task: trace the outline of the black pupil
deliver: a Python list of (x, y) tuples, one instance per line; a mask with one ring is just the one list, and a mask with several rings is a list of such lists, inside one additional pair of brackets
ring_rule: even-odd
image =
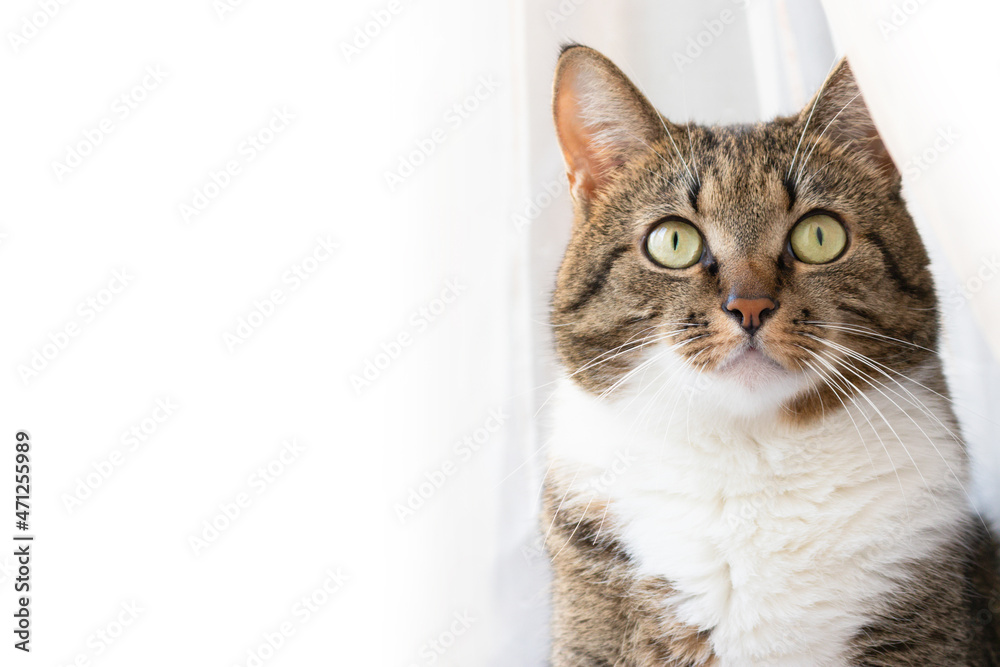
[(816, 230), (816, 236), (819, 244), (823, 246), (823, 231), (821, 227), (817, 227)]
[(674, 251), (678, 250), (679, 242), (679, 235), (677, 231), (674, 231), (672, 237), (672, 246)]

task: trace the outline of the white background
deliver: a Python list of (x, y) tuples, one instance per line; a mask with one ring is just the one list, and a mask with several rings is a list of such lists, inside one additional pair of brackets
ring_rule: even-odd
[[(1, 665), (252, 665), (254, 652), (268, 665), (537, 665), (545, 659), (546, 581), (534, 518), (543, 460), (544, 404), (552, 374), (545, 322), (547, 296), (569, 223), (569, 204), (547, 109), (551, 73), (560, 43), (573, 39), (606, 51), (676, 121), (749, 122), (798, 109), (827, 74), (838, 48), (848, 52), (893, 156), (902, 164), (931, 146), (940, 129), (954, 124), (961, 139), (906, 184), (926, 229), (944, 295), (952, 364), (987, 511), (995, 511), (998, 450), (991, 414), (998, 403), (995, 321), (999, 281), (968, 285), (1000, 246), (989, 199), (996, 179), (993, 113), (997, 51), (984, 34), (997, 24), (981, 2), (917, 3), (888, 34), (880, 21), (893, 20), (893, 2), (828, 2), (834, 40), (816, 2), (672, 2), (595, 0), (474, 3), (440, 0), (350, 3), (189, 0), (158, 4), (108, 0), (62, 3), (15, 0), (0, 13), (0, 85), (5, 94), (0, 132), (0, 313), (4, 313), (0, 373), (0, 506), (12, 505), (14, 432), (29, 430), (33, 444), (32, 654), (13, 650), (13, 508), (0, 517), (0, 603)], [(206, 547), (191, 547), (211, 522), (244, 492), (251, 501)], [(283, 299), (239, 345), (226, 340), (276, 289)], [(259, 474), (292, 438), (302, 451), (261, 489)], [(97, 631), (114, 632), (123, 603), (143, 610), (108, 647)], [(211, 202), (187, 221), (180, 210), (208, 186)], [(260, 646), (287, 621), (294, 631), (273, 654)], [(699, 50), (686, 50), (725, 13), (733, 18)], [(234, 159), (241, 170), (221, 189), (209, 184)], [(72, 150), (89, 153), (68, 174), (55, 167)], [(281, 132), (266, 133), (276, 109), (295, 117)], [(399, 184), (386, 181), (402, 162), (420, 162)], [(152, 431), (157, 400), (178, 408)], [(122, 434), (145, 426), (149, 432), (133, 452)], [(422, 505), (400, 519), (400, 509), (423, 484)], [(131, 277), (119, 293), (104, 292), (117, 270)], [(330, 571), (348, 579), (334, 594), (322, 590)], [(360, 390), (353, 381), (372, 362), (382, 366)], [(307, 618), (297, 605), (304, 596), (323, 600)], [(316, 269), (300, 284), (287, 276), (297, 268)], [(104, 118), (113, 129), (87, 151)], [(339, 245), (332, 257), (317, 249), (317, 238)], [(251, 135), (269, 143), (256, 153), (245, 145)], [(147, 67), (166, 73), (154, 88)], [(106, 301), (92, 318), (87, 299)], [(135, 105), (123, 119), (122, 94)]]

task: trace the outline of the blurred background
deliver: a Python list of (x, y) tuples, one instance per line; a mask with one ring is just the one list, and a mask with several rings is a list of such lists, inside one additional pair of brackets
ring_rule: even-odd
[[(505, 2), (188, 0), (173, 2), (11, 0), (2, 11), (3, 161), (0, 207), (0, 312), (5, 313), (0, 380), (0, 430), (13, 466), (13, 433), (27, 429), (33, 440), (34, 644), (31, 656), (4, 647), (3, 664), (90, 665), (542, 665), (547, 651), (547, 570), (536, 517), (545, 460), (545, 405), (554, 375), (546, 306), (572, 215), (550, 116), (551, 74), (561, 45), (572, 40), (595, 47), (613, 59), (672, 121), (753, 122), (799, 111), (845, 52), (905, 183), (907, 197), (932, 254), (941, 299), (951, 386), (976, 465), (975, 497), (990, 518), (1000, 516), (1000, 279), (1000, 227), (992, 197), (999, 170), (997, 3), (980, 1), (862, 0), (509, 0)], [(0, 605), (13, 613), (13, 558), (0, 556)], [(12, 476), (3, 475), (0, 493), (13, 498)]]

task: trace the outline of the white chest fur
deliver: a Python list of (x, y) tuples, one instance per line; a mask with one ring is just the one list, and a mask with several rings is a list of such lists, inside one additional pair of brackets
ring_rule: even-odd
[[(927, 554), (935, 545), (950, 538), (968, 512), (961, 449), (934, 419), (896, 396), (870, 395), (847, 410), (832, 411), (818, 425), (801, 429), (781, 426), (775, 417), (734, 420), (706, 409), (688, 395), (658, 399), (656, 404), (626, 398), (602, 402), (567, 381), (558, 389), (550, 456), (556, 476), (571, 487), (574, 502), (608, 501), (608, 525), (636, 562), (638, 576), (665, 577), (678, 593), (669, 603), (684, 623), (712, 631), (712, 644), (722, 666), (843, 665), (845, 647), (893, 585), (906, 559)], [(912, 396), (933, 409), (937, 397), (909, 386)]]

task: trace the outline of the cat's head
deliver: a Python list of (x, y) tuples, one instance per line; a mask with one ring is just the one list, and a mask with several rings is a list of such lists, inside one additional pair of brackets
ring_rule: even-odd
[(815, 97), (799, 114), (759, 124), (711, 127), (675, 124), (662, 117), (614, 64), (593, 49), (573, 45), (563, 50), (555, 76), (554, 115), (574, 200), (575, 221), (553, 298), (552, 319), (559, 357), (572, 380), (592, 393), (610, 398), (661, 391), (666, 387), (703, 398), (707, 405), (745, 415), (777, 410), (804, 420), (843, 396), (934, 359), (937, 337), (936, 301), (925, 249), (901, 197), (901, 178), (878, 135), (846, 60), (837, 66)]

